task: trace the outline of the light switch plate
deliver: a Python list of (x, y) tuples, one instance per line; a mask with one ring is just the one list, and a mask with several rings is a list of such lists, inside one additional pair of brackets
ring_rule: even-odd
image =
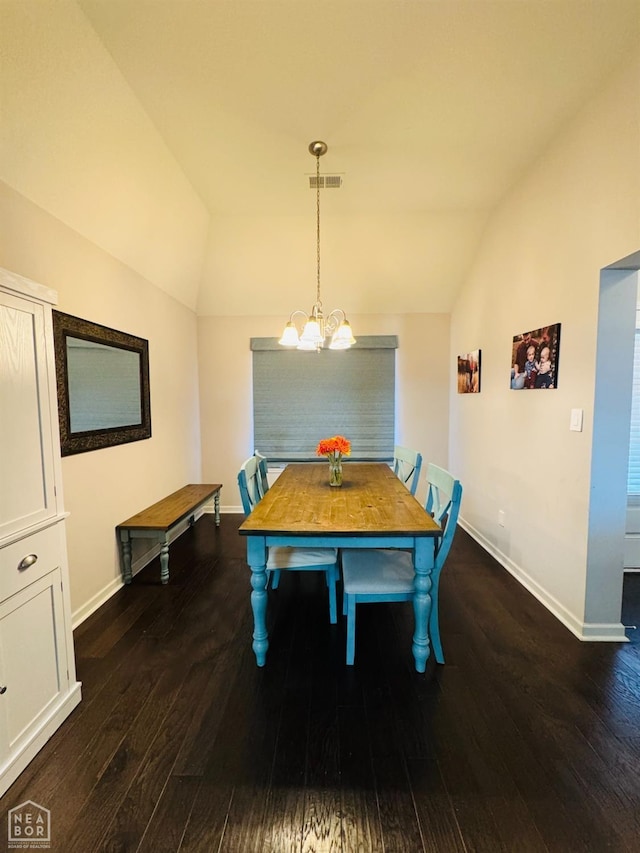
[(573, 431), (581, 432), (583, 427), (583, 410), (575, 408), (571, 410), (570, 423), (570, 430)]

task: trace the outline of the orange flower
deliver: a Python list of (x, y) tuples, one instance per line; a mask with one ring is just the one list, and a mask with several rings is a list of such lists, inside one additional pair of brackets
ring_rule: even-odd
[(349, 455), (351, 451), (351, 444), (348, 439), (339, 435), (337, 435), (326, 439), (322, 439), (318, 444), (316, 450), (316, 455), (322, 456), (337, 455)]

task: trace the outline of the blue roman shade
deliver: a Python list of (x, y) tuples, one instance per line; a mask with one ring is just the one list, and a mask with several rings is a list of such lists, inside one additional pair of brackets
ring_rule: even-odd
[(396, 336), (360, 336), (356, 345), (345, 351), (304, 352), (281, 348), (275, 338), (252, 338), (254, 446), (271, 461), (317, 461), (315, 449), (319, 440), (339, 433), (352, 441), (351, 459), (388, 461), (393, 458), (395, 427), (395, 362)]

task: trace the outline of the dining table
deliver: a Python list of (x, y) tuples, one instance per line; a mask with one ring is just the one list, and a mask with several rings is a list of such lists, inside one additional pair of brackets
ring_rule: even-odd
[(384, 462), (344, 462), (342, 486), (329, 486), (329, 465), (321, 463), (289, 463), (238, 529), (247, 539), (247, 562), (251, 570), (251, 603), (253, 614), (253, 649), (258, 667), (265, 666), (269, 643), (267, 627), (267, 579), (266, 566), (269, 546), (292, 546), (312, 548), (392, 548), (412, 550), (415, 573), (413, 601), (414, 627), (412, 649), (416, 671), (424, 673), (430, 653), (428, 627), (431, 602), (430, 590), (436, 542), (441, 533), (439, 525)]

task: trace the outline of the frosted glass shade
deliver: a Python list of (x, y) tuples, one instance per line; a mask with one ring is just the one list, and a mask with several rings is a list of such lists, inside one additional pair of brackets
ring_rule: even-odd
[(347, 349), (357, 342), (353, 336), (351, 327), (348, 321), (345, 320), (338, 328), (334, 334), (329, 349)]
[(299, 342), (298, 332), (293, 322), (289, 321), (286, 325), (279, 341), (280, 345), (292, 347), (298, 346)]
[(310, 317), (305, 325), (303, 332), (300, 338), (301, 341), (307, 343), (322, 343), (324, 339), (318, 320), (314, 319)]

